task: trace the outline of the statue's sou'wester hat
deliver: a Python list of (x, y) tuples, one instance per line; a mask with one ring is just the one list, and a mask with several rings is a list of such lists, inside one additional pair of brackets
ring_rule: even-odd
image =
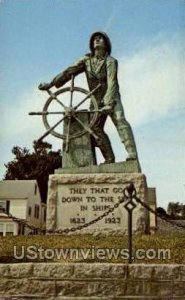
[(106, 45), (107, 51), (110, 56), (111, 52), (111, 48), (112, 48), (110, 40), (108, 36), (105, 32), (101, 32), (102, 31), (98, 32), (95, 32), (91, 35), (89, 43), (89, 46), (92, 53), (94, 52), (93, 43), (93, 41), (95, 36), (100, 35), (104, 38)]

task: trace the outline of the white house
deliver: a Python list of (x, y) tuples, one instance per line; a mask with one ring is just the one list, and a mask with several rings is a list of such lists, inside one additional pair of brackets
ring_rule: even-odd
[(10, 214), (16, 217), (27, 221), (28, 224), (37, 227), (45, 229), (46, 213), (46, 204), (41, 203), (41, 199), (39, 190), (38, 185), (36, 180), (7, 180), (3, 181), (0, 181), (0, 235), (8, 235), (29, 234), (30, 230), (22, 224), (13, 220), (8, 214)]

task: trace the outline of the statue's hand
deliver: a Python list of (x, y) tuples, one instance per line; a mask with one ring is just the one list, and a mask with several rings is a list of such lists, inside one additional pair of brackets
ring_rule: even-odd
[(43, 90), (47, 90), (52, 87), (51, 83), (40, 83), (38, 87), (38, 89)]

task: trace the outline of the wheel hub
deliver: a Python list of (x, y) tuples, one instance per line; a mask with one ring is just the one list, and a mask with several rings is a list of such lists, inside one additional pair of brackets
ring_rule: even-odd
[(68, 117), (72, 117), (74, 115), (75, 111), (76, 110), (72, 107), (67, 107), (65, 110), (65, 116)]

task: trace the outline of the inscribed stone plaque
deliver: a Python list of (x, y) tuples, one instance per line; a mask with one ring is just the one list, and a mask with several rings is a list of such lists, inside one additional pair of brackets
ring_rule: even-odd
[[(103, 214), (116, 204), (123, 198), (123, 191), (128, 181), (132, 181), (136, 187), (137, 193), (141, 200), (146, 201), (147, 197), (147, 188), (145, 178), (145, 176), (141, 174), (65, 174), (59, 175), (50, 175), (49, 188), (47, 223), (47, 229), (62, 229), (75, 227), (82, 225), (87, 224)], [(119, 207), (99, 221), (81, 230), (76, 231), (77, 234), (92, 233), (110, 233), (114, 234), (125, 233), (127, 232), (127, 217), (128, 213), (123, 205), (127, 203), (126, 199)], [(144, 232), (147, 225), (147, 218), (146, 213), (143, 207), (136, 203), (137, 205), (133, 212), (133, 228), (134, 232)]]

